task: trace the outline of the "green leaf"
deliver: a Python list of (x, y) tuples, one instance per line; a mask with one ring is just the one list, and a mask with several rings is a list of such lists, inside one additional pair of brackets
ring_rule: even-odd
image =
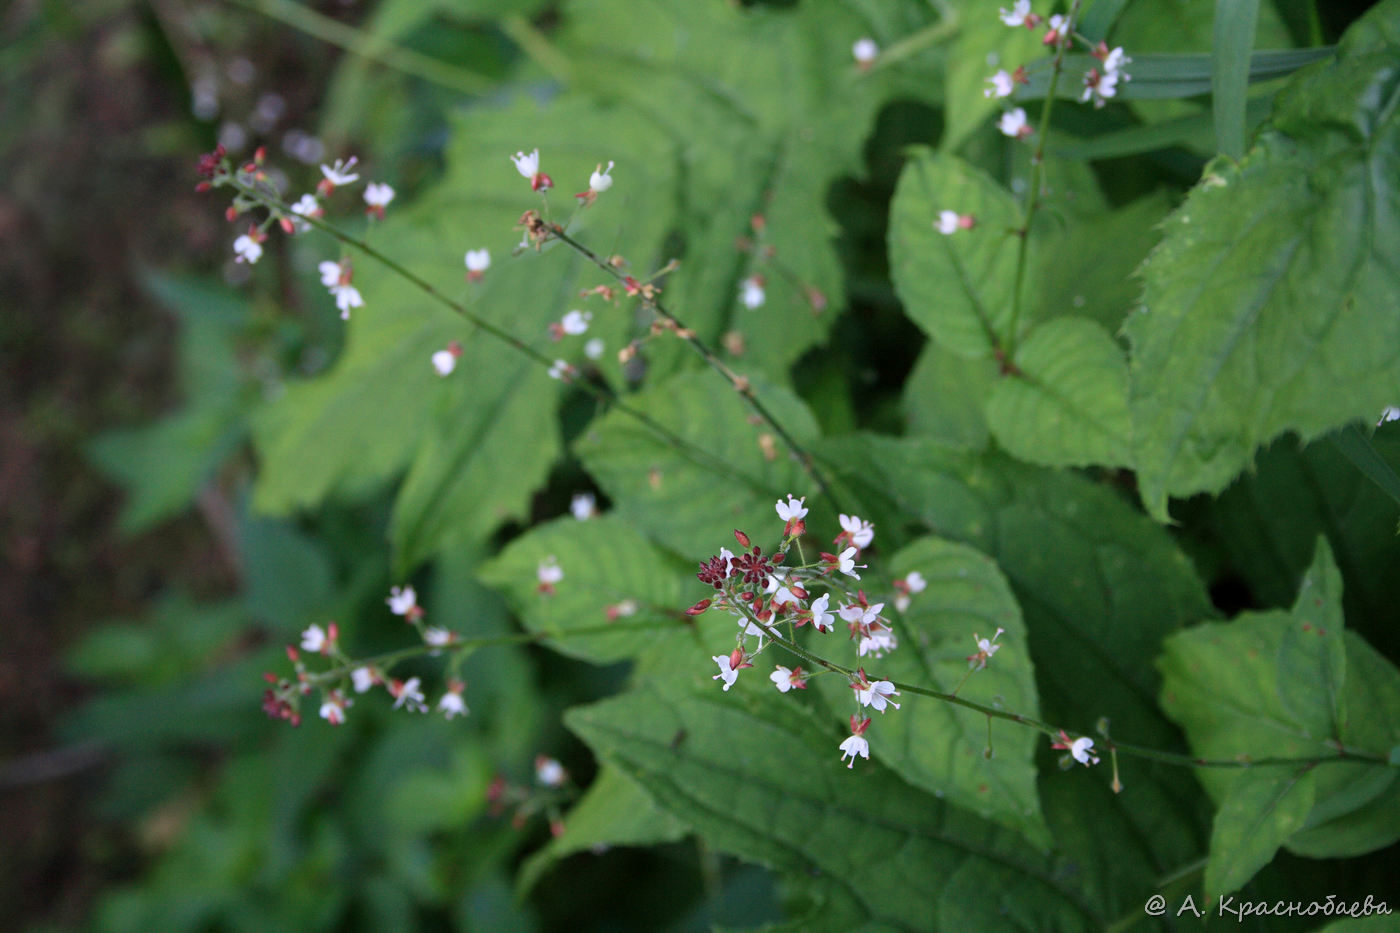
[(989, 395), (998, 378), (998, 368), (993, 358), (969, 359), (952, 354), (936, 341), (930, 340), (925, 345), (904, 387), (903, 404), (909, 433), (924, 436), (951, 446), (976, 451), (984, 448), (990, 436), (982, 406), (974, 402)]
[[(882, 659), (864, 661), (870, 678), (903, 681), (1039, 718), (1031, 661), (1020, 611), (1004, 577), (989, 558), (968, 546), (926, 536), (897, 552), (883, 569), (896, 579), (918, 570), (926, 580), (927, 590), (911, 596), (907, 611), (892, 613), (901, 647)], [(992, 758), (985, 757), (990, 729), (986, 716), (935, 700), (905, 693), (901, 709), (879, 716), (880, 742), (874, 747), (877, 758), (913, 785), (935, 793), (955, 805), (1022, 832), (1034, 845), (1047, 850), (1051, 840), (1040, 811), (1033, 760), (1036, 732), (998, 721), (991, 722)], [(976, 636), (991, 638), (998, 628), (1006, 630), (998, 643), (1001, 647), (984, 670), (969, 674), (968, 656), (977, 650)], [(850, 704), (850, 686), (842, 680), (825, 676), (817, 681), (838, 712)]]
[(621, 771), (605, 765), (581, 799), (569, 810), (564, 822), (564, 833), (528, 859), (521, 868), (517, 881), (517, 891), (522, 895), (529, 892), (548, 871), (569, 855), (598, 848), (624, 845), (643, 846), (683, 839), (687, 832), (686, 825), (655, 805), (642, 787)]
[(1001, 446), (1021, 459), (1046, 465), (1131, 465), (1130, 424), (1127, 400), (1127, 364), (1117, 343), (1099, 324), (1085, 318), (1061, 317), (1037, 324), (1017, 349), (1013, 360), (1016, 370), (998, 380), (986, 405), (987, 422)]
[[(759, 535), (763, 529), (779, 527), (774, 503), (788, 493), (801, 496), (814, 493), (811, 480), (789, 456), (767, 425), (750, 422), (752, 412), (740, 396), (713, 371), (684, 373), (628, 399), (629, 404), (668, 427), (703, 453), (699, 456), (665, 445), (638, 423), (615, 410), (598, 421), (576, 442), (575, 453), (615, 504), (619, 516), (671, 550), (695, 561), (706, 558), (732, 542), (735, 527)], [(792, 393), (755, 384), (756, 393), (799, 442), (810, 442), (817, 430), (811, 415)]]
[[(1016, 201), (988, 176), (954, 156), (916, 151), (901, 173), (891, 208), (889, 243), (892, 280), (907, 315), (950, 352), (966, 358), (990, 357), (1010, 325), (1018, 240), (1009, 233), (1023, 222)], [(941, 235), (935, 226), (943, 209), (976, 217), (975, 229)]]
[[(553, 646), (562, 653), (601, 664), (629, 658), (682, 624), (681, 612), (689, 603), (681, 586), (694, 570), (656, 548), (618, 516), (605, 515), (582, 522), (569, 516), (538, 526), (515, 540), (480, 570), (481, 580), (501, 590), (528, 630), (558, 637)], [(536, 570), (553, 558), (565, 576), (550, 592), (541, 590)], [(615, 623), (619, 631), (574, 635), (578, 629), (604, 629)]]
[(1400, 503), (1400, 476), (1377, 449), (1376, 445), (1353, 425), (1342, 429), (1331, 438), (1332, 442), (1343, 455), (1395, 503)]
[(1216, 0), (1214, 15), (1213, 54), (1211, 84), (1212, 88), (1214, 125), (1220, 153), (1232, 158), (1240, 158), (1245, 152), (1245, 103), (1249, 73), (1249, 61), (1258, 22), (1259, 0)]
[[(841, 733), (774, 691), (722, 693), (711, 684), (701, 692), (678, 676), (667, 690), (656, 683), (566, 714), (566, 722), (602, 759), (642, 784), (659, 805), (690, 825), (711, 845), (787, 874), (819, 873), (841, 885), (863, 904), (869, 918), (903, 928), (932, 931), (1032, 929), (1046, 924), (1066, 930), (1098, 928), (1102, 919), (1018, 837), (912, 788), (874, 762), (861, 761), (852, 772), (839, 766)], [(879, 723), (870, 727), (878, 759)], [(874, 858), (883, 870), (870, 870)]]
[[(1400, 674), (1353, 633), (1341, 633), (1339, 578), (1328, 548), (1321, 545), (1292, 611), (1243, 614), (1231, 623), (1199, 626), (1168, 638), (1158, 665), (1163, 675), (1162, 702), (1164, 710), (1185, 729), (1194, 755), (1205, 758), (1336, 757), (1335, 747), (1384, 758), (1400, 733)], [(1318, 856), (1356, 855), (1400, 839), (1400, 815), (1393, 815), (1398, 768), (1358, 761), (1320, 765), (1313, 769), (1316, 796), (1298, 840), (1298, 850)], [(1227, 800), (1238, 781), (1256, 780), (1253, 772), (1217, 768), (1197, 770), (1197, 777), (1217, 801)], [(1345, 658), (1337, 657), (1336, 641), (1343, 639)], [(1366, 715), (1347, 715), (1348, 710), (1366, 709)]]
[(1130, 372), (1136, 462), (1144, 502), (1155, 517), (1165, 520), (1167, 496), (1218, 490), (1250, 462), (1257, 447), (1289, 429), (1310, 439), (1359, 417), (1372, 418), (1400, 392), (1400, 316), (1392, 312), (1400, 302), (1396, 187), (1390, 183), (1400, 170), (1395, 154), (1400, 119), (1391, 105), (1400, 80), (1393, 66), (1398, 44), (1367, 32), (1363, 24), (1379, 18), (1385, 5), (1353, 28), (1334, 63), (1302, 73), (1279, 95), (1274, 117), (1239, 166), (1219, 160), (1168, 223), (1163, 241), (1147, 263), (1144, 307), (1125, 326), (1133, 348)]
[(1300, 828), (1313, 805), (1315, 786), (1312, 772), (1274, 768), (1250, 774), (1235, 782), (1221, 803), (1216, 815), (1210, 845), (1210, 857), (1205, 876), (1205, 893), (1208, 900), (1213, 901), (1240, 888), (1273, 858), (1279, 847)]

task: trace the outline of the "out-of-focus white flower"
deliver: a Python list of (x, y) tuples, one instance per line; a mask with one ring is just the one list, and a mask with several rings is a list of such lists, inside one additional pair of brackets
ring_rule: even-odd
[(880, 52), (878, 45), (872, 38), (862, 37), (855, 42), (852, 47), (852, 54), (858, 66), (864, 69), (868, 69)]
[(741, 299), (746, 308), (756, 309), (764, 304), (766, 300), (766, 294), (764, 286), (764, 279), (760, 276), (754, 275), (745, 279), (741, 285)]
[(596, 498), (592, 492), (580, 492), (573, 495), (571, 499), (570, 510), (573, 516), (579, 520), (587, 520), (597, 515)]

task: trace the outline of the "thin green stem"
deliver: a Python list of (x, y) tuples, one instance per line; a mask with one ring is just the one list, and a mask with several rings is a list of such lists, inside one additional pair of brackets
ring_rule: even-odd
[(1009, 330), (1005, 338), (1002, 363), (1003, 367), (1012, 366), (1019, 338), (1019, 325), (1023, 303), (1023, 290), (1028, 266), (1030, 237), (1034, 220), (1039, 208), (1043, 182), (1046, 139), (1049, 133), (1057, 86), (1063, 71), (1063, 58), (1071, 41), (1078, 18), (1080, 0), (1073, 0), (1068, 15), (1069, 22), (1064, 26), (1064, 35), (1057, 43), (1047, 93), (1044, 102), (1034, 150), (1031, 159), (1029, 186), (1024, 222), (1020, 230), (1012, 300), (1012, 311)]
[[(817, 466), (813, 457), (792, 435), (757, 395), (747, 379), (735, 373), (719, 358), (717, 354), (658, 299), (653, 297), (643, 297), (644, 304), (675, 328), (677, 335), (687, 342), (712, 368), (726, 379), (761, 419), (773, 429), (786, 445), (835, 511), (844, 511), (837, 499), (830, 484)], [(548, 237), (563, 243), (620, 282), (628, 278), (612, 264), (557, 226), (549, 227)]]

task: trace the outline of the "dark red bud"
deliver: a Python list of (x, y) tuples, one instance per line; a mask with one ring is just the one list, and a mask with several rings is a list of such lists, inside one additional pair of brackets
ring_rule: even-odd
[(686, 610), (686, 614), (694, 616), (704, 613), (710, 607), (711, 603), (711, 599), (702, 599), (691, 607)]
[(737, 541), (742, 548), (746, 548), (750, 547), (750, 540), (748, 536), (740, 530), (736, 529), (734, 535)]

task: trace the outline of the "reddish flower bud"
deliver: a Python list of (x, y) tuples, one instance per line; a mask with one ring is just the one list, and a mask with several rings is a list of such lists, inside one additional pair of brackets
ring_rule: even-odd
[(770, 562), (774, 564), (781, 564), (785, 559), (785, 552), (777, 552), (769, 558)]
[(749, 537), (743, 532), (737, 529), (734, 532), (734, 536), (741, 547), (745, 548), (749, 548), (751, 544)]
[(711, 599), (703, 599), (698, 602), (686, 610), (686, 614), (694, 616), (701, 614), (707, 611), (711, 604)]

